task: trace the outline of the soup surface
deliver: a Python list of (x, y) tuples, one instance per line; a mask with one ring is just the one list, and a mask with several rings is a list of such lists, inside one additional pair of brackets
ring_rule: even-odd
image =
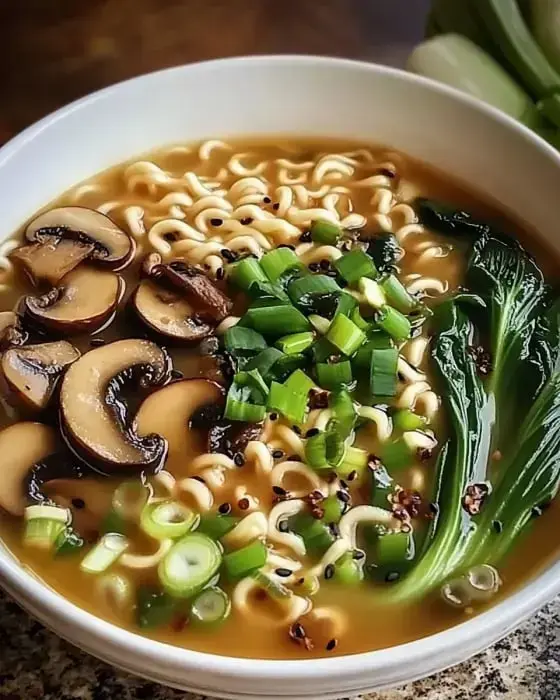
[[(61, 595), (113, 623), (172, 644), (225, 655), (264, 658), (300, 658), (367, 651), (414, 640), (463, 621), (531, 577), (556, 551), (560, 408), (557, 404), (558, 313), (542, 276), (558, 274), (555, 258), (542, 252), (517, 224), (455, 183), (398, 153), (359, 144), (274, 139), (266, 142), (222, 142), (169, 147), (107, 171), (69, 191), (33, 219), (1, 248), (0, 326), (3, 430), (0, 434), (0, 537), (18, 558)], [(500, 232), (517, 237), (536, 257), (540, 270), (521, 246)]]

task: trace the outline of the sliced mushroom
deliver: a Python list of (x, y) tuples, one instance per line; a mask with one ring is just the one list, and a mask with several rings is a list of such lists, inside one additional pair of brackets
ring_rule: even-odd
[(28, 501), (26, 485), (28, 477), (33, 467), (53, 453), (56, 448), (56, 434), (53, 429), (40, 423), (28, 422), (19, 422), (5, 429), (0, 432), (0, 506), (9, 513), (16, 516), (22, 516)]
[(79, 244), (91, 248), (89, 256), (93, 260), (114, 269), (120, 269), (130, 262), (133, 256), (135, 247), (134, 241), (107, 216), (95, 210), (82, 207), (70, 206), (52, 209), (45, 212), (34, 219), (28, 226), (25, 233), (26, 239), (31, 243), (37, 242), (42, 243), (63, 240)]
[(45, 485), (53, 480), (62, 479), (81, 480), (89, 471), (85, 465), (74, 455), (63, 448), (59, 448), (54, 452), (48, 455), (34, 464), (29, 471), (25, 480), (25, 490), (29, 501), (37, 503), (50, 502), (50, 497), (45, 491)]
[(65, 240), (53, 236), (41, 243), (35, 243), (18, 248), (11, 253), (10, 257), (17, 263), (21, 264), (33, 283), (37, 285), (42, 282), (46, 282), (56, 285), (66, 274), (70, 272), (93, 253), (94, 249), (93, 244), (87, 244), (80, 241)]
[(61, 334), (70, 335), (97, 330), (108, 323), (115, 314), (116, 308), (124, 293), (124, 280), (114, 272), (104, 271), (87, 266), (81, 266), (64, 277), (58, 286), (40, 297), (26, 296), (23, 301), (23, 314), (42, 328)]
[(263, 427), (263, 423), (258, 423), (230, 422), (221, 420), (213, 424), (208, 432), (208, 443), (207, 441), (208, 452), (225, 454), (231, 458), (239, 453), (243, 454), (249, 442), (254, 440), (258, 440), (262, 432)]
[(166, 469), (176, 477), (187, 476), (189, 463), (195, 454), (205, 451), (204, 438), (198, 431), (190, 429), (190, 420), (194, 413), (203, 405), (223, 402), (223, 391), (220, 386), (206, 379), (194, 378), (175, 382), (149, 396), (142, 404), (137, 414), (135, 422), (136, 432), (141, 436), (156, 433), (167, 440), (169, 447)]
[(19, 318), (15, 312), (9, 311), (0, 312), (0, 351), (3, 351), (10, 347), (23, 345), (27, 340), (27, 333), (21, 328)]
[(151, 329), (158, 333), (174, 340), (188, 343), (202, 340), (212, 333), (213, 328), (198, 317), (195, 310), (189, 303), (185, 297), (178, 294), (174, 291), (164, 288), (149, 280), (144, 280), (138, 286), (133, 296), (132, 303), (133, 308), (142, 321)]
[(159, 254), (152, 254), (145, 260), (142, 271), (150, 277), (168, 285), (173, 289), (183, 293), (202, 317), (211, 319), (216, 322), (223, 320), (229, 313), (232, 307), (232, 301), (199, 269), (182, 261), (173, 261), (167, 264), (162, 264)]
[(9, 389), (15, 398), (25, 406), (38, 411), (45, 409), (52, 395), (59, 378), (68, 366), (78, 359), (80, 353), (74, 346), (65, 341), (54, 342), (9, 349), (4, 354), (1, 361), (2, 372)]
[[(167, 353), (148, 340), (125, 339), (89, 351), (73, 364), (66, 373), (61, 386), (61, 426), (64, 436), (71, 448), (90, 465), (102, 472), (157, 470), (163, 465), (167, 451), (166, 439), (155, 434), (145, 434), (140, 438), (133, 428), (132, 418), (124, 396), (128, 383), (136, 390), (152, 390), (168, 381), (171, 367)], [(167, 416), (176, 410), (172, 403), (160, 407)]]

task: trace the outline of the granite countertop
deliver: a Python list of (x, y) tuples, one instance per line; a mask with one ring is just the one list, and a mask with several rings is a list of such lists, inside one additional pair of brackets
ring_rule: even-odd
[[(0, 594), (0, 697), (12, 700), (68, 700), (77, 698), (84, 700), (201, 700), (201, 696), (168, 689), (121, 672), (95, 659), (62, 640), (33, 620), (5, 595)], [(471, 660), (436, 676), (390, 691), (363, 696), (363, 700), (484, 700), (560, 700), (560, 597), (511, 635)]]
[[(176, 64), (227, 55), (282, 52), (328, 54), (402, 65), (412, 46), (422, 37), (424, 21), (432, 0), (324, 0), (307, 3), (297, 0), (269, 0), (135, 0), (74, 2), (35, 0), (20, 2), (0, 2), (0, 27), (9, 28), (0, 44), (0, 105), (0, 143), (41, 116), (86, 93), (130, 76)], [(120, 672), (72, 647), (28, 617), (17, 605), (0, 592), (0, 697), (12, 700), (67, 700), (74, 697), (84, 700), (197, 700), (193, 695), (167, 689)], [(468, 662), (434, 677), (396, 690), (367, 696), (372, 700), (560, 700), (560, 598), (506, 639)]]

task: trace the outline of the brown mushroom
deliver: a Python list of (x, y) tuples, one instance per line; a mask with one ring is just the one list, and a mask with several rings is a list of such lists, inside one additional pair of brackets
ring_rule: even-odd
[(45, 409), (50, 400), (59, 379), (67, 367), (80, 357), (79, 351), (72, 345), (65, 341), (59, 341), (9, 349), (3, 354), (1, 362), (2, 372), (12, 399), (11, 403), (21, 404), (25, 407), (38, 411)]
[[(144, 434), (141, 438), (135, 431), (125, 395), (127, 385), (132, 385), (135, 390), (153, 390), (168, 381), (171, 367), (169, 358), (165, 352), (152, 342), (138, 339), (125, 339), (89, 351), (73, 364), (66, 373), (62, 383), (60, 400), (61, 412), (61, 429), (68, 444), (87, 463), (102, 472), (158, 470), (163, 464), (167, 451), (166, 439), (155, 434)], [(169, 404), (164, 407), (164, 414), (177, 409)]]
[(27, 340), (27, 333), (21, 328), (19, 318), (15, 312), (9, 311), (0, 312), (0, 351), (3, 351), (10, 347), (23, 345)]
[[(114, 270), (121, 269), (130, 263), (134, 256), (135, 246), (134, 240), (114, 223), (111, 219), (100, 212), (84, 207), (56, 207), (40, 214), (29, 224), (25, 232), (25, 237), (32, 245), (47, 246), (42, 250), (45, 256), (50, 257), (53, 268), (57, 262), (60, 269), (44, 269), (44, 265), (40, 264), (40, 270), (45, 276), (40, 278), (55, 284), (71, 269), (87, 258)], [(39, 263), (43, 254), (32, 253), (32, 257)], [(28, 271), (36, 278), (32, 267)]]
[(175, 291), (164, 288), (149, 280), (143, 280), (137, 288), (132, 298), (132, 307), (141, 320), (152, 330), (161, 335), (178, 342), (190, 343), (202, 340), (212, 333), (213, 327), (199, 318), (195, 310), (186, 298)]
[(83, 479), (55, 478), (43, 484), (42, 491), (48, 499), (60, 506), (68, 508), (72, 513), (72, 528), (86, 539), (94, 539), (98, 534), (104, 519), (111, 510), (112, 498), (115, 487), (115, 481), (108, 479), (81, 478)]
[(159, 254), (150, 254), (143, 264), (143, 272), (153, 279), (157, 280), (162, 284), (166, 284), (186, 297), (202, 318), (218, 322), (224, 319), (229, 313), (232, 307), (232, 301), (198, 268), (181, 261), (173, 261), (167, 264), (162, 264)]
[(206, 379), (194, 378), (175, 382), (154, 393), (143, 402), (136, 416), (135, 429), (139, 436), (155, 433), (166, 438), (169, 448), (166, 469), (177, 477), (188, 475), (189, 461), (198, 453), (205, 451), (204, 440), (196, 430), (191, 430), (189, 426), (192, 415), (203, 405), (223, 402), (223, 391), (220, 386)]
[(116, 308), (124, 293), (124, 281), (119, 275), (87, 266), (81, 266), (64, 277), (58, 286), (41, 296), (37, 297), (29, 296), (25, 297), (22, 304), (24, 316), (43, 329), (64, 335), (72, 335), (85, 332), (91, 333), (105, 325), (113, 318)]
[(0, 507), (12, 515), (22, 516), (28, 501), (27, 480), (32, 468), (53, 453), (56, 448), (56, 434), (53, 429), (40, 423), (30, 422), (20, 422), (0, 431)]
[(15, 262), (21, 264), (33, 283), (37, 285), (42, 282), (47, 282), (55, 285), (68, 273), (94, 252), (94, 244), (87, 244), (80, 241), (67, 240), (53, 236), (41, 243), (35, 243), (15, 249), (10, 256)]

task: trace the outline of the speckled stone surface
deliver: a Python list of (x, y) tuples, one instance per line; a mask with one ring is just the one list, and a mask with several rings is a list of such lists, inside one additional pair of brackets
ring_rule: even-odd
[[(0, 697), (12, 700), (66, 700), (77, 698), (84, 700), (201, 700), (201, 696), (175, 691), (121, 672), (85, 654), (57, 637), (32, 619), (4, 595), (0, 593)], [(470, 661), (434, 677), (391, 691), (363, 696), (366, 700), (560, 700), (560, 597), (513, 634)]]

